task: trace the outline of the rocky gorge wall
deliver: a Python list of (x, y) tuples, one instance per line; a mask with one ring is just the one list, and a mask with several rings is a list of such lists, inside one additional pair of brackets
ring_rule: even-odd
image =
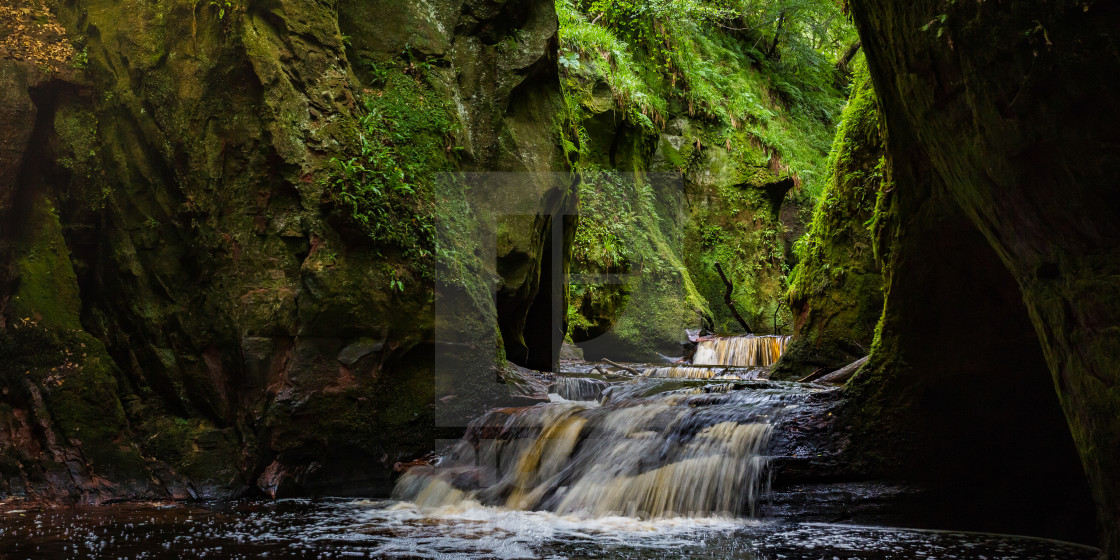
[(913, 163), (914, 147), (897, 148), (899, 133), (881, 120), (880, 105), (865, 66), (857, 60), (853, 90), (834, 143), (830, 162), (831, 180), (816, 209), (807, 237), (798, 244), (801, 258), (791, 276), (790, 303), (797, 316), (791, 345), (771, 374), (777, 379), (799, 379), (813, 372), (826, 373), (871, 354), (848, 387), (833, 445), (843, 446), (838, 463), (826, 469), (826, 476), (906, 483), (918, 489), (917, 498), (896, 504), (896, 524), (1038, 535), (1094, 543), (1090, 494), (1047, 374), (1037, 337), (1020, 303), (1016, 287), (980, 233), (951, 201), (943, 184), (928, 169)]
[[(615, 357), (650, 358), (670, 351), (687, 326), (734, 330), (714, 263), (728, 268), (749, 323), (763, 333), (775, 316), (791, 246), (809, 205), (787, 203), (826, 156), (831, 116), (804, 114), (736, 35), (723, 36), (686, 60), (661, 88), (691, 79), (684, 99), (637, 88), (608, 39), (574, 34), (590, 21), (540, 0), (376, 2), (59, 0), (51, 3), (0, 2), (0, 172), (0, 495), (60, 502), (255, 495), (384, 494), (397, 465), (429, 452), (435, 439), (457, 439), (469, 414), (510, 401), (511, 363), (548, 369), (566, 331), (590, 350), (599, 338)], [(976, 528), (1089, 540), (1085, 466), (1115, 556), (1115, 396), (1108, 365), (1114, 363), (1115, 213), (1115, 90), (1080, 81), (1082, 75), (1114, 75), (1116, 10), (1098, 3), (899, 7), (869, 1), (853, 3), (876, 96), (862, 83), (849, 107), (804, 266), (794, 277), (795, 340), (786, 376), (841, 364), (866, 348), (874, 309), (881, 309), (868, 364), (848, 388), (849, 405), (838, 429), (849, 454), (842, 476), (916, 479), (943, 497), (924, 511)], [(455, 171), (515, 172), (525, 198), (505, 206), (436, 176)], [(719, 84), (691, 71), (716, 58), (744, 69)], [(572, 306), (553, 278), (566, 268), (590, 280), (572, 288)], [(611, 248), (622, 237), (639, 240), (630, 250)], [(680, 177), (679, 183), (653, 180), (657, 171)]]
[[(1016, 520), (1006, 506), (1037, 513), (1032, 530), (1088, 540), (1089, 515), (1082, 504), (1092, 490), (1105, 558), (1120, 555), (1117, 447), (1116, 322), (1117, 209), (1115, 185), (1120, 156), (1116, 149), (1117, 89), (1107, 85), (1120, 67), (1116, 34), (1120, 21), (1117, 6), (1100, 2), (947, 3), (928, 1), (900, 4), (869, 0), (851, 3), (880, 105), (893, 190), (883, 204), (876, 242), (888, 250), (885, 306), (870, 360), (853, 382), (854, 424), (865, 427), (863, 451), (895, 449), (899, 452), (862, 455), (883, 472), (918, 473), (943, 483), (949, 503), (978, 495), (976, 512), (991, 519)], [(1031, 504), (1011, 498), (1027, 489)], [(1040, 527), (1044, 519), (1066, 527)], [(1020, 512), (1019, 523), (1033, 523)]]
[(763, 334), (788, 328), (790, 313), (782, 304), (794, 241), (804, 232), (819, 185), (824, 182), (827, 154), (844, 94), (830, 85), (796, 83), (815, 98), (790, 84), (792, 72), (756, 50), (758, 30), (731, 31), (710, 21), (676, 21), (669, 15), (657, 24), (657, 42), (643, 41), (642, 18), (587, 13), (576, 3), (560, 1), (561, 41), (561, 79), (568, 106), (568, 156), (584, 176), (572, 265), (571, 338), (588, 357), (660, 362), (663, 356), (679, 356), (686, 329), (704, 328), (721, 333), (744, 332), (724, 301), (727, 288), (716, 267), (718, 263), (733, 285), (732, 300), (752, 330)]
[(865, 68), (860, 64), (856, 73), (849, 101), (844, 110), (829, 162), (830, 180), (816, 208), (806, 237), (800, 243), (798, 264), (790, 275), (790, 306), (795, 316), (792, 343), (770, 375), (776, 379), (800, 379), (816, 371), (831, 372), (868, 354), (883, 305), (881, 256), (877, 256), (872, 237), (878, 200), (886, 198), (891, 186), (883, 183), (886, 170), (876, 98)]
[[(3, 2), (3, 23), (12, 33), (2, 47), (0, 231), (0, 494), (46, 500), (95, 502), (131, 498), (387, 493), (394, 464), (427, 453), (436, 437), (435, 398), (462, 413), (504, 399), (508, 391), (493, 381), (503, 362), (503, 335), (527, 351), (525, 319), (542, 289), (539, 273), (554, 215), (568, 203), (570, 186), (541, 176), (531, 183), (536, 198), (516, 236), (497, 233), (494, 261), (484, 258), (477, 240), (461, 234), (435, 251), (436, 223), (469, 231), (473, 224), (454, 222), (465, 192), (432, 186), (439, 171), (551, 172), (566, 168), (550, 130), (561, 97), (554, 63), (556, 16), (550, 1), (340, 2), (277, 0), (242, 2), (64, 0), (48, 3)], [(462, 369), (444, 379), (432, 379), (437, 346), (461, 339), (493, 341), (466, 351)], [(386, 188), (383, 205), (355, 202), (366, 188)], [(496, 333), (496, 304), (518, 309)], [(441, 321), (456, 335), (436, 337)], [(472, 403), (456, 389), (473, 385)], [(436, 278), (458, 278), (435, 291)], [(546, 345), (542, 363), (556, 359)]]

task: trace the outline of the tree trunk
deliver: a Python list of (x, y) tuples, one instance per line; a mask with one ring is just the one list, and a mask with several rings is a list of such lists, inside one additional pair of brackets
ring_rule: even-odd
[(725, 304), (727, 305), (733, 316), (740, 324), (748, 334), (752, 334), (753, 330), (740, 314), (734, 304), (732, 297), (734, 285), (724, 272), (720, 263), (716, 263), (715, 267), (726, 287), (724, 299)]
[(859, 40), (855, 40), (846, 50), (836, 65), (837, 70), (845, 74), (849, 74), (850, 70), (849, 66), (851, 62), (861, 49), (863, 43)]
[(778, 49), (783, 31), (784, 23), (786, 15), (784, 11), (779, 14), (773, 40), (766, 54), (766, 58), (777, 61), (780, 57), (778, 54)]

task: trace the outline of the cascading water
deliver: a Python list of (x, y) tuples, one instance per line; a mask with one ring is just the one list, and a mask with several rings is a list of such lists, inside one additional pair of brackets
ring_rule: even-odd
[(687, 366), (661, 366), (648, 368), (642, 374), (647, 377), (658, 378), (708, 380), (752, 380), (759, 379), (766, 370), (762, 368), (705, 367)]
[(619, 515), (644, 518), (695, 517), (751, 514), (762, 490), (767, 459), (764, 453), (772, 431), (771, 420), (785, 408), (789, 392), (743, 391), (706, 392), (689, 389), (643, 398), (613, 402), (600, 407), (573, 402), (553, 403), (526, 408), (495, 410), (471, 424), (465, 437), (434, 467), (414, 467), (399, 480), (393, 498), (430, 508), (471, 502), (520, 510), (547, 511), (586, 518)]
[(548, 393), (556, 395), (565, 400), (574, 401), (598, 401), (601, 393), (610, 386), (607, 382), (595, 379), (580, 377), (568, 377), (560, 376), (549, 386)]
[[(1015, 558), (1019, 560), (1094, 560), (1101, 551), (1080, 545), (1005, 536), (924, 531), (793, 521), (788, 514), (816, 519), (848, 518), (850, 506), (862, 507), (884, 496), (876, 485), (778, 488), (767, 500), (766, 520), (733, 518), (729, 514), (749, 514), (767, 488), (767, 454), (780, 456), (788, 468), (790, 457), (826, 451), (796, 434), (830, 416), (837, 392), (799, 384), (767, 381), (711, 383), (701, 380), (638, 376), (609, 383), (599, 396), (604, 404), (571, 401), (492, 411), (477, 421), (436, 467), (416, 467), (401, 478), (394, 495), (411, 502), (380, 500), (288, 500), (226, 504), (144, 504), (25, 510), (20, 502), (0, 502), (0, 552), (30, 560), (168, 557), (220, 558), (439, 558), (519, 560), (609, 558), (655, 560), (667, 557), (724, 560), (728, 558), (812, 560), (827, 558), (890, 560), (917, 558)], [(598, 380), (573, 377), (569, 389), (590, 392)], [(862, 501), (834, 503), (833, 495), (863, 496)], [(559, 376), (552, 389), (566, 385)]]
[(762, 366), (769, 366), (775, 363), (785, 351), (790, 340), (791, 336), (740, 336), (703, 340), (699, 342), (693, 361), (697, 365), (718, 365), (743, 367)]

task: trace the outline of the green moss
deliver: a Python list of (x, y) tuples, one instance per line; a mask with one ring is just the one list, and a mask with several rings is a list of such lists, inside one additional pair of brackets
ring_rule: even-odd
[[(682, 210), (682, 194), (676, 184), (652, 186), (643, 175), (622, 174), (613, 171), (588, 168), (583, 171), (580, 192), (581, 207), (573, 254), (571, 296), (571, 336), (580, 342), (604, 336), (597, 344), (615, 347), (615, 358), (656, 359), (658, 352), (671, 352), (685, 329), (695, 325), (709, 313), (706, 302), (699, 295), (685, 266), (679, 229), (673, 218)], [(605, 283), (602, 275), (610, 277)]]
[(355, 229), (367, 236), (376, 246), (397, 250), (423, 278), (431, 274), (435, 241), (434, 190), (432, 184), (436, 173), (450, 171), (452, 144), (449, 136), (455, 126), (443, 99), (428, 80), (424, 66), (428, 62), (409, 62), (409, 66), (382, 70), (378, 77), (385, 84), (381, 90), (368, 92), (362, 99), (363, 113), (357, 120), (350, 145), (357, 147), (353, 156), (333, 158), (334, 170), (327, 180), (328, 196), (341, 211), (335, 214), (336, 220), (345, 229)]
[(100, 135), (100, 124), (96, 113), (76, 104), (63, 104), (55, 111), (54, 130), (58, 138), (56, 163), (72, 174), (71, 192), (66, 193), (65, 198), (84, 196), (86, 206), (93, 210), (103, 208), (106, 200), (111, 194), (111, 188), (105, 181), (101, 159), (100, 148), (103, 142)]
[(117, 369), (100, 342), (81, 331), (45, 327), (36, 322), (21, 320), (6, 331), (0, 342), (0, 383), (25, 401), (30, 398), (26, 383), (38, 387), (60, 441), (78, 443), (91, 467), (98, 473), (123, 480), (140, 480), (147, 472), (142, 456), (130, 445), (127, 423), (118, 395)]
[[(771, 156), (814, 195), (823, 187), (825, 159), (832, 136), (831, 126), (844, 100), (824, 55), (810, 49), (796, 52), (800, 64), (773, 63), (755, 49), (759, 39), (730, 32), (715, 24), (722, 17), (734, 17), (733, 13), (706, 5), (687, 3), (696, 7), (695, 17), (683, 15), (690, 12), (683, 3), (668, 11), (637, 2), (588, 5), (570, 0), (556, 1), (560, 24), (561, 54), (568, 63), (562, 64), (571, 126), (571, 147), (594, 159), (594, 150), (587, 149), (582, 120), (613, 108), (635, 128), (654, 133), (662, 131), (676, 114), (717, 124), (719, 132), (704, 140), (706, 145), (764, 153), (763, 167)], [(844, 18), (837, 18), (842, 34), (851, 32)]]
[(37, 227), (29, 228), (31, 238), (20, 243), (22, 249), (17, 249), (16, 268), (20, 285), (12, 298), (10, 315), (17, 320), (31, 320), (49, 327), (68, 329), (79, 329), (79, 314), (81, 304), (77, 281), (70, 260), (68, 248), (63, 238), (58, 213), (44, 201), (35, 206), (31, 220)]
[[(773, 318), (780, 302), (779, 297), (784, 289), (785, 259), (783, 243), (784, 225), (772, 209), (772, 201), (764, 189), (766, 183), (733, 183), (722, 181), (706, 190), (707, 204), (694, 210), (693, 217), (685, 236), (689, 266), (700, 292), (710, 303), (713, 313), (710, 328), (718, 332), (738, 332), (742, 329), (723, 302), (726, 287), (715, 268), (716, 263), (720, 264), (734, 285), (733, 298), (739, 311), (757, 332), (767, 332), (773, 329)], [(756, 176), (752, 180), (774, 179), (772, 175)]]
[(868, 353), (883, 306), (883, 282), (879, 262), (875, 258), (871, 229), (880, 199), (889, 190), (885, 181), (885, 164), (876, 100), (864, 66), (858, 63), (852, 94), (843, 116), (830, 157), (831, 180), (817, 205), (809, 231), (796, 245), (798, 263), (790, 275), (789, 301), (798, 318), (795, 328), (795, 338), (785, 356), (775, 369), (776, 378), (798, 377), (817, 369), (835, 369)]
[(210, 421), (202, 418), (186, 418), (172, 414), (163, 408), (158, 400), (134, 396), (126, 399), (126, 412), (135, 431), (136, 440), (145, 456), (164, 462), (197, 485), (216, 486), (226, 485), (236, 478), (238, 473), (235, 459), (240, 456), (241, 446), (233, 430), (219, 428)]
[[(588, 180), (580, 194), (581, 216), (573, 253), (573, 273), (590, 275), (629, 274), (622, 284), (574, 284), (569, 317), (575, 339), (581, 341), (608, 333), (612, 344), (647, 351), (653, 346), (669, 352), (687, 328), (705, 326), (725, 333), (742, 330), (723, 303), (725, 287), (714, 268), (720, 262), (734, 284), (733, 300), (755, 329), (767, 332), (791, 321), (780, 299), (785, 290), (787, 230), (779, 211), (787, 184), (794, 189), (793, 204), (806, 204), (823, 183), (831, 120), (843, 99), (828, 83), (821, 96), (793, 96), (776, 93), (796, 80), (783, 69), (764, 60), (740, 35), (722, 30), (705, 17), (683, 19), (678, 13), (628, 18), (628, 10), (643, 10), (644, 3), (589, 5), (562, 0), (557, 3), (561, 26), (562, 80), (568, 109), (564, 131), (570, 162), (587, 179), (604, 170), (681, 173), (684, 181), (658, 186), (656, 210), (643, 208), (641, 188), (627, 194), (602, 189), (610, 184)], [(652, 263), (659, 275), (637, 274), (639, 263)]]

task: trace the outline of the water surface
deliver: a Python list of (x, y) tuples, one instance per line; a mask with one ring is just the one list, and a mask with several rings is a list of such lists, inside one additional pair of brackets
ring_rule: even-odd
[(719, 518), (642, 520), (624, 517), (586, 519), (543, 512), (524, 512), (471, 504), (425, 510), (411, 504), (390, 501), (286, 500), (205, 507), (191, 506), (123, 505), (89, 508), (0, 512), (0, 555), (7, 559), (138, 559), (205, 558), (223, 560), (258, 558), (303, 559), (384, 558), (407, 559), (586, 559), (601, 558), (644, 559), (677, 558), (765, 560), (886, 560), (890, 559), (1051, 560), (1094, 560), (1097, 550), (1077, 545), (1018, 537), (807, 523)]

